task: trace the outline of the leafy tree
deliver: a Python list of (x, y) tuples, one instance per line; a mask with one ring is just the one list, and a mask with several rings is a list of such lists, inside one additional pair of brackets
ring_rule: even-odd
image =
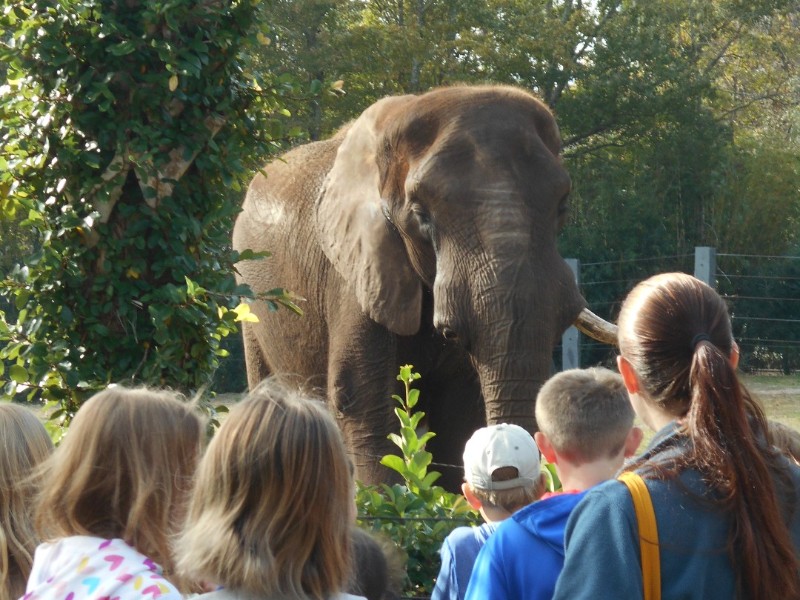
[(310, 140), (316, 140), (322, 138), (323, 116), (326, 105), (342, 94), (340, 82), (336, 80), (334, 71), (335, 59), (331, 54), (333, 29), (330, 22), (336, 12), (344, 9), (348, 3), (344, 0), (268, 0), (259, 4), (260, 18), (271, 23), (271, 33), (267, 39), (270, 43), (254, 56), (259, 69), (272, 74), (281, 84), (290, 88), (292, 93), (283, 97), (284, 105), (291, 110), (297, 136), (303, 136)]
[(300, 0), (289, 2), (275, 0), (264, 4), (275, 32), (276, 51), (262, 53), (258, 57), (261, 67), (285, 77), (296, 77), (311, 92), (312, 98), (302, 95), (294, 112), (311, 140), (326, 135), (344, 122), (356, 116), (367, 106), (378, 99), (388, 95), (423, 91), (433, 86), (460, 81), (486, 81), (475, 47), (480, 44), (485, 34), (479, 27), (488, 20), (485, 3), (474, 0), (455, 2), (436, 0), (357, 2), (338, 0)]
[(1, 145), (0, 208), (4, 221), (16, 219), (34, 237), (36, 252), (2, 281), (0, 292), (19, 312), (16, 322), (0, 324), (0, 341), (7, 396), (27, 390), (30, 395), (58, 401), (68, 417), (89, 393), (110, 382), (125, 381), (167, 385), (193, 393), (207, 385), (222, 353), (220, 342), (248, 312), (231, 276), (237, 255), (230, 250), (229, 235), (244, 180), (284, 135), (280, 85), (251, 71), (246, 57), (252, 47), (265, 44), (269, 30), (254, 19), (257, 10), (252, 2), (137, 0), (123, 3), (92, 0), (47, 0), (33, 4), (19, 0), (2, 0), (0, 60), (7, 68), (5, 85), (0, 88)]

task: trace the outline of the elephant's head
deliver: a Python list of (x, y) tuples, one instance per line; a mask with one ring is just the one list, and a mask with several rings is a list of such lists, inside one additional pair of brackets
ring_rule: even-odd
[(433, 324), (442, 335), (467, 349), (479, 374), (489, 422), (511, 421), (535, 428), (532, 397), (550, 373), (552, 350), (562, 332), (574, 322), (585, 306), (572, 273), (556, 249), (556, 237), (565, 220), (571, 183), (560, 157), (560, 134), (550, 110), (531, 95), (513, 87), (456, 87), (437, 90), (424, 95), (387, 98), (371, 106), (348, 129), (316, 203), (316, 219), (325, 252), (341, 275), (351, 282), (362, 308), (370, 317), (400, 335), (412, 335), (420, 329), (423, 286), (433, 291)]

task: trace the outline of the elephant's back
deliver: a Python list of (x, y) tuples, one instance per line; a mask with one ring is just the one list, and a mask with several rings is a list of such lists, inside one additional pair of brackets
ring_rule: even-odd
[(259, 242), (263, 241), (262, 235), (265, 227), (281, 227), (284, 222), (306, 217), (305, 212), (310, 210), (322, 184), (334, 160), (339, 143), (338, 138), (319, 142), (314, 142), (300, 146), (275, 159), (265, 166), (263, 170), (255, 175), (248, 188), (244, 201), (241, 213), (236, 222), (234, 230), (234, 247), (238, 250), (253, 246), (241, 246), (242, 241)]
[(255, 176), (248, 189), (241, 212), (236, 221), (233, 232), (233, 248), (240, 252), (247, 250), (270, 252), (266, 259), (240, 261), (237, 265), (237, 280), (248, 284), (255, 293), (263, 293), (278, 287), (285, 288), (304, 299), (298, 303), (305, 313), (301, 318), (284, 308), (272, 313), (263, 302), (251, 303), (251, 309), (259, 320), (251, 329), (270, 372), (292, 372), (312, 382), (325, 375), (327, 345), (322, 299), (327, 281), (332, 269), (319, 245), (314, 224), (314, 204), (321, 185), (334, 160), (339, 141), (335, 139), (302, 145), (274, 160)]
[[(290, 151), (272, 161), (260, 172), (255, 175), (248, 188), (241, 212), (236, 221), (233, 232), (233, 248), (240, 251), (247, 249), (291, 254), (296, 256), (287, 259), (293, 262), (310, 258), (307, 253), (317, 245), (313, 229), (313, 206), (321, 186), (334, 160), (339, 143), (338, 137), (330, 140), (305, 144)], [(299, 268), (302, 264), (294, 264)]]

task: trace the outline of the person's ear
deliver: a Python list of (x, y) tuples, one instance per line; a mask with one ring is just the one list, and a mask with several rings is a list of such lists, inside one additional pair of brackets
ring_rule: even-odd
[(635, 455), (643, 439), (643, 430), (637, 426), (633, 426), (626, 437), (624, 448), (624, 457), (628, 458)]
[(732, 347), (730, 357), (730, 361), (732, 366), (734, 370), (737, 369), (740, 357), (740, 350), (738, 345), (735, 341), (732, 343)]
[(618, 369), (623, 379), (624, 384), (629, 394), (634, 394), (638, 392), (640, 387), (638, 381), (638, 377), (631, 364), (626, 358), (621, 355), (617, 357), (617, 363)]
[(462, 484), (461, 489), (463, 494), (465, 498), (472, 508), (476, 510), (480, 510), (482, 506), (482, 502), (476, 497), (470, 485), (466, 482)]
[(534, 433), (534, 439), (542, 455), (547, 462), (555, 464), (557, 463), (557, 458), (555, 450), (544, 432), (539, 431)]

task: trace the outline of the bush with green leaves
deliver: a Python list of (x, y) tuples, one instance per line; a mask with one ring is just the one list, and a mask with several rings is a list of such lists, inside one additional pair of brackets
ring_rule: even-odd
[[(357, 496), (358, 514), (361, 525), (394, 542), (404, 555), (406, 562), (406, 585), (403, 593), (410, 597), (430, 597), (440, 566), (439, 550), (446, 536), (457, 526), (477, 526), (483, 522), (481, 517), (466, 501), (462, 495), (450, 492), (435, 484), (442, 473), (428, 470), (434, 457), (424, 447), (436, 433), (428, 431), (419, 436), (420, 425), (426, 414), (413, 411), (419, 400), (419, 390), (412, 387), (412, 383), (422, 376), (413, 371), (413, 365), (403, 365), (400, 369), (397, 379), (404, 384), (405, 396), (393, 395), (399, 406), (394, 409), (400, 425), (399, 434), (390, 434), (390, 438), (402, 454), (382, 457), (381, 464), (397, 472), (403, 480), (402, 484), (369, 486), (358, 484)], [(553, 465), (542, 460), (542, 471), (547, 478), (547, 490), (552, 491), (560, 489), (561, 484)]]
[[(270, 28), (256, 20), (256, 3), (247, 0), (221, 3), (202, 0), (136, 0), (124, 3), (89, 0), (0, 0), (0, 72), (6, 75), (0, 90), (0, 218), (26, 229), (32, 239), (33, 253), (0, 281), (0, 293), (7, 313), (0, 315), (0, 381), (5, 396), (26, 395), (59, 403), (67, 420), (87, 396), (112, 381), (166, 385), (192, 394), (206, 387), (224, 351), (220, 340), (237, 329), (236, 321), (249, 318), (248, 307), (239, 302), (250, 290), (235, 283), (232, 275), (239, 256), (230, 249), (230, 233), (245, 182), (279, 143), (290, 137), (280, 96), (286, 89), (250, 72), (246, 57), (254, 46), (269, 46)], [(278, 289), (267, 301), (292, 307), (291, 298)]]
[(401, 366), (398, 378), (405, 385), (405, 396), (393, 395), (399, 406), (394, 409), (400, 424), (400, 433), (389, 436), (401, 451), (401, 456), (389, 455), (383, 457), (381, 463), (400, 474), (403, 484), (368, 486), (359, 485), (357, 496), (360, 523), (365, 527), (379, 533), (396, 543), (405, 555), (407, 576), (404, 593), (409, 596), (430, 596), (441, 561), (438, 552), (445, 537), (457, 526), (479, 524), (482, 520), (461, 495), (449, 492), (434, 483), (442, 474), (428, 470), (433, 457), (425, 448), (425, 443), (436, 434), (430, 431), (418, 436), (418, 428), (426, 413), (414, 411), (420, 393), (410, 385), (421, 376), (410, 365)]

